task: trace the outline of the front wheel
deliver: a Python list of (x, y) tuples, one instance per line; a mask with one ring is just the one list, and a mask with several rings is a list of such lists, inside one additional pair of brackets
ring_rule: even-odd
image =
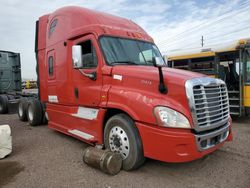
[(134, 124), (133, 120), (128, 116), (124, 114), (119, 114), (112, 117), (107, 121), (104, 132), (104, 139), (105, 147), (113, 152), (118, 153), (120, 153), (123, 159), (123, 169), (126, 170), (132, 170), (137, 168), (141, 165), (142, 165), (145, 160), (143, 153), (143, 149), (142, 144), (139, 133), (137, 129)]

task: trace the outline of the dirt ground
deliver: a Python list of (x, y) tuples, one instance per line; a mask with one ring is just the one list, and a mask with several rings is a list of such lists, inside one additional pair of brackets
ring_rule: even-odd
[(98, 170), (88, 166), (82, 162), (82, 154), (83, 150), (87, 145), (78, 140), (49, 129), (45, 126), (33, 127), (28, 126), (27, 123), (20, 122), (17, 115), (13, 114), (11, 115), (0, 115), (0, 124), (8, 124), (12, 127), (13, 143), (13, 151), (10, 156), (0, 161), (0, 187), (12, 188), (15, 187), (95, 187), (100, 188), (107, 187), (155, 187), (182, 188), (186, 187), (190, 188), (221, 187), (240, 187), (244, 188), (249, 187), (250, 183), (250, 118), (240, 119), (235, 119), (233, 125), (234, 141), (225, 144), (222, 148), (211, 154), (199, 160), (187, 163), (175, 164), (165, 163), (153, 160), (147, 159), (146, 163), (139, 169), (131, 172), (121, 171), (118, 175), (112, 176), (105, 174)]

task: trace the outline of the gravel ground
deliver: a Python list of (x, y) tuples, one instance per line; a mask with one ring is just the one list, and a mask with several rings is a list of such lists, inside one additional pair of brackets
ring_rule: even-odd
[(0, 161), (0, 187), (96, 187), (111, 187), (157, 187), (180, 188), (187, 187), (191, 188), (195, 187), (199, 188), (203, 187), (249, 187), (250, 181), (250, 119), (239, 119), (234, 121), (234, 141), (225, 144), (222, 148), (211, 154), (199, 160), (187, 163), (175, 164), (165, 163), (148, 159), (144, 165), (139, 169), (131, 172), (121, 171), (118, 175), (112, 176), (105, 174), (98, 170), (90, 167), (82, 162), (82, 154), (83, 150), (87, 145), (78, 140), (49, 129), (45, 126), (33, 127), (28, 126), (27, 123), (20, 122), (16, 114), (10, 115), (0, 115), (0, 124), (8, 124), (12, 127), (13, 143), (13, 151), (10, 156)]

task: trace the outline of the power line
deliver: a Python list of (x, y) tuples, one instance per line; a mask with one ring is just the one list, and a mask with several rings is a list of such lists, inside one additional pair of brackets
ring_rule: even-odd
[[(205, 26), (209, 26), (209, 25), (217, 23), (217, 24), (223, 21), (223, 20), (228, 18), (229, 17), (234, 16), (248, 10), (249, 6), (250, 8), (249, 3), (247, 7), (242, 7), (244, 8), (239, 9), (236, 11), (228, 13), (227, 11), (227, 13), (220, 16), (215, 20), (213, 20), (207, 23), (206, 21), (206, 23), (202, 23), (197, 26), (192, 27), (188, 29), (185, 29), (189, 31), (185, 31), (178, 34), (173, 37), (169, 38), (172, 40), (168, 41), (170, 40), (165, 40), (158, 44), (161, 44), (166, 42), (170, 43), (169, 42), (178, 40), (183, 34), (186, 34), (192, 32), (201, 28)], [(250, 2), (249, 0), (248, 3)]]
[[(170, 46), (176, 43), (185, 39), (184, 37), (174, 40), (170, 41), (167, 41), (163, 43), (158, 44), (159, 46), (163, 46), (166, 45)], [(211, 30), (206, 30), (205, 33), (203, 31), (203, 35), (208, 34), (211, 36), (213, 33), (217, 33), (219, 31), (215, 30), (211, 32)], [(197, 37), (196, 33), (192, 33), (194, 34), (191, 34), (191, 37), (189, 34), (189, 39), (195, 38)], [(241, 24), (243, 23), (238, 23), (238, 25)], [(234, 24), (234, 28), (236, 25), (237, 24)], [(223, 29), (225, 29), (224, 27)]]
[(239, 29), (232, 31), (228, 33), (223, 33), (223, 35), (218, 35), (214, 37), (209, 40), (206, 41), (210, 41), (217, 40), (219, 38), (224, 38), (225, 36), (229, 36), (234, 34), (239, 33), (245, 30), (250, 28), (250, 25), (246, 26), (248, 27), (241, 28), (239, 31)]
[[(220, 40), (223, 38), (230, 36), (232, 36), (236, 34), (236, 33), (240, 33), (245, 31), (249, 29), (250, 27), (250, 25), (249, 25), (245, 27), (244, 27), (239, 30), (240, 29), (229, 31), (231, 32), (224, 33), (210, 37), (208, 37), (207, 36), (206, 41), (210, 43), (211, 41)], [(194, 44), (198, 44), (199, 42), (198, 38), (196, 37), (198, 36), (195, 36), (197, 40), (191, 39), (195, 37), (189, 38), (189, 41), (191, 41), (191, 43), (189, 42), (190, 43), (185, 43), (185, 45), (189, 45), (190, 46)], [(170, 46), (175, 46), (179, 43), (181, 42), (177, 42), (175, 43), (167, 44), (163, 45), (159, 45), (160, 48), (168, 48), (168, 49), (172, 47)], [(182, 43), (184, 43), (183, 41)]]
[[(223, 38), (226, 36), (229, 36), (234, 34), (239, 33), (250, 28), (250, 25), (249, 25), (245, 27), (240, 29), (241, 30), (237, 29), (226, 33), (223, 33), (223, 35), (219, 34), (221, 35), (217, 35), (209, 38), (210, 37), (206, 38), (206, 41), (210, 42), (216, 40)], [(197, 41), (194, 42), (193, 40), (191, 43), (185, 43), (185, 45), (189, 45), (190, 46), (194, 44), (197, 44), (198, 43), (198, 39)], [(167, 45), (167, 49), (168, 48), (177, 44), (178, 43), (174, 43), (174, 44)], [(161, 46), (162, 48), (165, 46)]]
[(248, 10), (250, 4), (249, 3), (250, 1), (245, 1), (247, 2), (242, 3), (240, 7), (244, 5), (249, 5), (246, 7), (241, 8), (236, 11), (228, 13), (227, 11), (227, 13), (220, 16), (215, 20), (213, 20), (207, 23), (202, 23), (196, 26), (189, 28), (189, 30), (187, 29), (189, 31), (185, 31), (178, 34), (173, 37), (169, 38), (172, 40), (168, 40), (168, 39), (163, 41), (157, 44), (160, 45), (166, 43), (170, 43), (172, 41), (180, 40), (181, 38), (180, 36), (184, 35), (182, 34), (187, 34), (191, 32), (195, 32), (194, 31), (199, 29), (205, 26), (209, 26), (209, 25), (217, 23), (217, 24), (223, 21), (223, 20), (228, 18), (229, 17), (234, 16), (238, 14), (242, 13)]

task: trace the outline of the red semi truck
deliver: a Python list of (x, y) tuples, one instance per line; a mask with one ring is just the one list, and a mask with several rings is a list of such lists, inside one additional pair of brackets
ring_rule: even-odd
[(231, 121), (229, 109), (227, 89), (224, 82), (204, 75), (166, 67), (163, 59), (153, 40), (140, 26), (129, 20), (108, 14), (77, 7), (64, 7), (52, 13), (40, 17), (36, 24), (36, 40), (35, 49), (37, 61), (37, 69), (39, 92), (38, 99), (28, 100), (22, 99), (19, 106), (19, 116), (22, 121), (27, 119), (32, 126), (39, 125), (47, 119), (49, 128), (56, 130), (79, 139), (92, 145), (104, 147), (122, 155), (123, 161), (123, 169), (130, 170), (137, 168), (143, 163), (146, 157), (167, 162), (184, 162), (197, 159), (216, 150), (226, 142), (232, 140)]

